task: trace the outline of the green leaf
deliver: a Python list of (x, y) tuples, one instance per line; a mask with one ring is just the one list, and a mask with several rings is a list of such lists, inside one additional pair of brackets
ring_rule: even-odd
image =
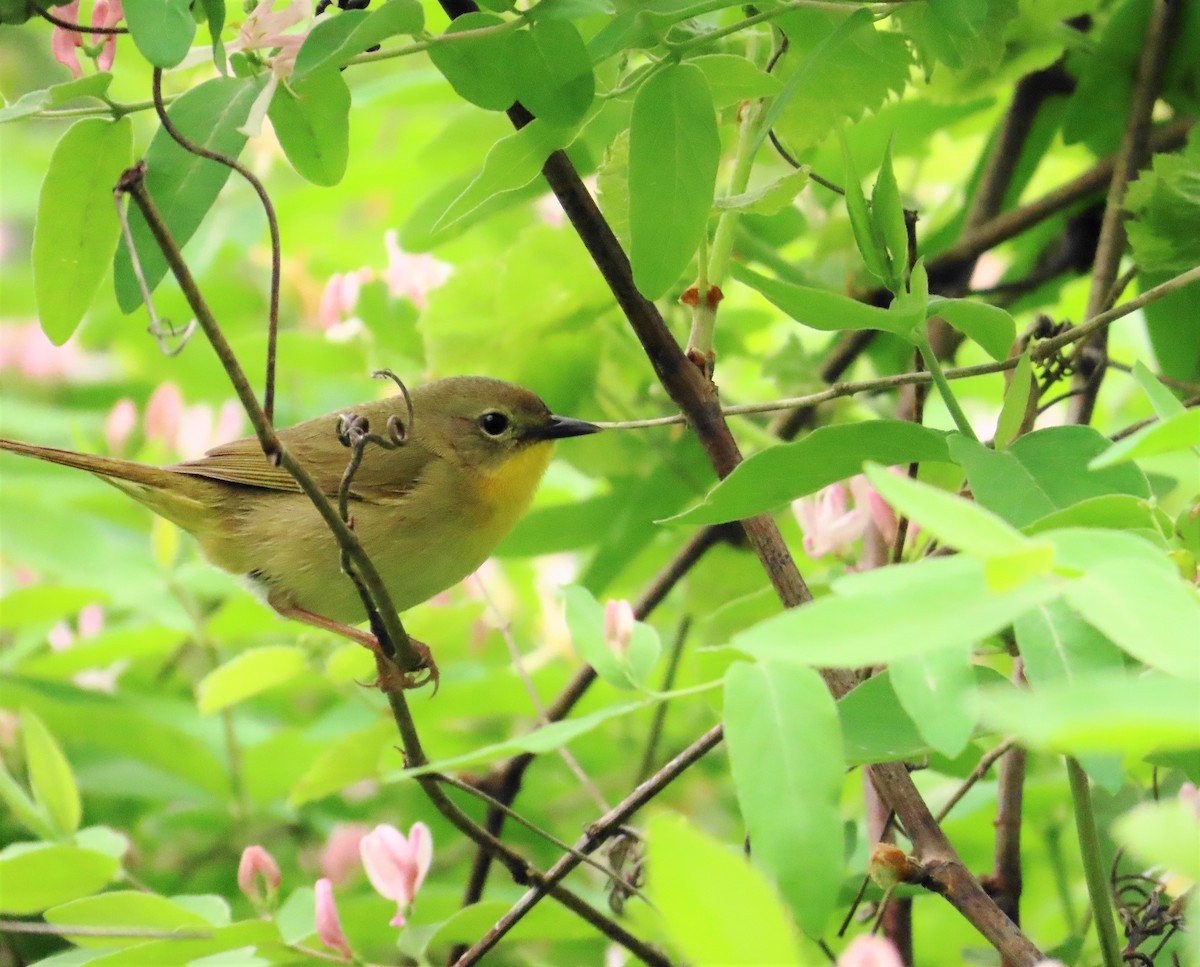
[(867, 464), (865, 473), (878, 492), (896, 509), (916, 522), (942, 542), (984, 561), (989, 586), (996, 590), (1005, 590), (1046, 573), (1053, 563), (1054, 547), (1046, 541), (1033, 541), (979, 505), (907, 477), (893, 474), (877, 464)]
[(1170, 532), (1170, 518), (1160, 509), (1151, 505), (1147, 500), (1127, 495), (1118, 494), (1089, 498), (1060, 511), (1055, 511), (1025, 526), (1022, 531), (1032, 536), (1050, 530), (1069, 528), (1097, 528), (1104, 529), (1142, 531), (1148, 534), (1161, 534)]
[(252, 697), (289, 680), (307, 669), (307, 660), (304, 651), (299, 647), (287, 645), (257, 647), (244, 651), (206, 675), (195, 687), (200, 714), (209, 714)]
[(955, 758), (966, 748), (975, 728), (976, 716), (968, 701), (975, 690), (975, 677), (972, 671), (970, 645), (959, 644), (918, 655), (899, 658), (890, 663), (888, 670), (891, 684), (901, 705), (911, 718), (920, 734), (930, 747), (950, 758)]
[(1088, 470), (1089, 461), (1108, 447), (1108, 440), (1093, 428), (1086, 426), (1061, 426), (1035, 431), (1019, 438), (1002, 454), (959, 435), (949, 439), (949, 450), (953, 459), (965, 469), (971, 490), (977, 502), (1017, 527), (1022, 527), (1044, 516), (1090, 498), (1112, 494), (1128, 494), (1143, 498), (1151, 496), (1149, 486), (1140, 470), (1133, 466), (1120, 466), (1098, 471)]
[(1014, 631), (1028, 681), (1035, 689), (1065, 681), (1071, 681), (1097, 673), (1116, 672), (1123, 670), (1124, 660), (1119, 649), (1100, 632), (1087, 623), (1061, 601), (1051, 601), (1030, 610), (1015, 621)]
[(325, 751), (316, 757), (289, 791), (288, 806), (295, 808), (336, 792), (364, 779), (376, 779), (379, 774), (380, 757), (385, 751), (394, 747), (396, 733), (394, 724), (382, 721), (372, 727), (351, 732), (338, 741), (327, 745)]
[(744, 57), (731, 54), (706, 54), (689, 60), (690, 64), (700, 69), (704, 74), (712, 95), (714, 106), (719, 109), (748, 100), (777, 95), (783, 85), (774, 75), (767, 73)]
[[(231, 172), (230, 168), (183, 150), (161, 127), (155, 134), (145, 154), (147, 169), (145, 184), (176, 244), (182, 247), (187, 243), (216, 199)], [(255, 79), (214, 78), (187, 91), (168, 108), (168, 115), (184, 135), (209, 150), (235, 158), (246, 142), (246, 136), (238, 131), (267, 78), (263, 75)], [(131, 231), (148, 287), (153, 291), (166, 273), (166, 263), (139, 211), (131, 204), (129, 214)], [(117, 299), (122, 311), (129, 313), (140, 306), (142, 297), (124, 244), (117, 249), (114, 276)]]
[(934, 296), (929, 299), (927, 310), (928, 317), (937, 316), (978, 344), (996, 361), (1007, 359), (1016, 337), (1015, 321), (1008, 312), (998, 307), (965, 299), (945, 299)]
[(595, 85), (591, 60), (579, 31), (570, 20), (537, 19), (526, 30), (515, 34), (515, 78), (517, 98), (534, 116), (554, 125), (571, 126), (583, 119), (594, 99)]
[[(513, 32), (506, 30), (449, 43), (433, 43), (428, 52), (430, 59), (459, 95), (469, 102), (489, 110), (504, 111), (517, 100), (515, 69), (518, 42)], [(503, 18), (489, 13), (468, 13), (454, 19), (442, 36), (449, 37), (467, 30), (473, 31), (499, 26), (507, 22)]]
[[(1145, 305), (1142, 310), (1154, 354), (1164, 375), (1182, 380), (1194, 381), (1200, 378), (1200, 326), (1192, 326), (1192, 321), (1200, 315), (1200, 280), (1173, 291)], [(1143, 293), (1172, 278), (1173, 274), (1164, 272), (1155, 273), (1141, 272), (1138, 277), (1138, 290)]]
[(1125, 225), (1140, 269), (1145, 271), (1180, 272), (1194, 267), (1200, 260), (1200, 139), (1193, 130), (1186, 148), (1182, 153), (1154, 155), (1153, 172), (1143, 172), (1139, 180), (1131, 184), (1127, 193), (1125, 207), (1135, 217)]
[(305, 39), (297, 56), (291, 83), (311, 74), (345, 66), (353, 58), (391, 36), (401, 34), (410, 35), (420, 33), (424, 26), (424, 10), (418, 0), (390, 0), (371, 11), (345, 10), (316, 24)]
[(908, 275), (908, 234), (904, 210), (892, 164), (892, 147), (893, 137), (889, 139), (872, 193), (871, 216), (873, 227), (872, 237), (882, 239), (886, 249), (889, 268), (889, 277), (894, 280), (905, 280)]
[(736, 848), (727, 847), (690, 826), (683, 817), (660, 812), (650, 817), (648, 827), (651, 898), (662, 916), (666, 930), (688, 963), (700, 967), (727, 965), (791, 964), (801, 963), (794, 930), (776, 892)]
[(25, 754), (31, 787), (36, 804), (50, 818), (60, 837), (69, 837), (79, 829), (82, 811), (78, 788), (69, 763), (55, 738), (32, 710), (25, 708), (21, 712)]
[(211, 43), (214, 65), (221, 74), (226, 74), (228, 60), (222, 37), (226, 15), (224, 0), (200, 0), (199, 8), (208, 27)]
[(734, 278), (756, 290), (791, 318), (805, 326), (824, 331), (842, 331), (868, 329), (889, 332), (909, 339), (914, 323), (922, 321), (921, 317), (912, 317), (870, 305), (830, 291), (767, 278), (738, 263), (733, 263), (730, 270)]
[(0, 799), (8, 808), (15, 820), (41, 839), (52, 840), (58, 835), (56, 828), (50, 821), (46, 810), (37, 806), (22, 787), (9, 773), (3, 762), (0, 762)]
[(657, 662), (661, 649), (657, 634), (652, 628), (640, 622), (635, 625), (627, 654), (618, 655), (608, 643), (605, 634), (605, 610), (584, 587), (569, 586), (562, 589), (566, 610), (566, 618), (576, 652), (583, 661), (592, 666), (600, 678), (614, 687), (625, 691), (644, 688), (649, 676)]
[(26, 93), (16, 101), (0, 109), (0, 123), (11, 121), (30, 116), (42, 110), (57, 107), (77, 98), (85, 97), (100, 98), (105, 95), (112, 81), (112, 74), (108, 72), (101, 72)]
[(277, 88), (268, 111), (272, 126), (284, 152), (297, 172), (313, 184), (331, 186), (341, 181), (347, 166), (349, 142), (350, 91), (339, 71), (331, 69), (326, 71), (312, 72)]
[(629, 171), (631, 259), (635, 283), (645, 297), (656, 300), (676, 284), (688, 266), (703, 236), (713, 200), (721, 146), (712, 99), (702, 71), (684, 62), (667, 68), (650, 77), (639, 89), (634, 101), (630, 126)]
[(1147, 866), (1168, 870), (1174, 874), (1196, 880), (1200, 879), (1200, 823), (1196, 822), (1195, 805), (1180, 798), (1159, 802), (1143, 802), (1113, 822), (1112, 831), (1114, 840), (1123, 847), (1139, 862)]
[(1140, 359), (1134, 363), (1132, 374), (1150, 401), (1157, 416), (1164, 420), (1183, 412), (1186, 408), (1171, 392), (1145, 365)]
[(785, 660), (819, 667), (871, 665), (984, 639), (997, 632), (1031, 608), (1058, 595), (1049, 582), (1029, 582), (1005, 593), (993, 593), (986, 584), (982, 562), (959, 556), (952, 559), (934, 559), (853, 575), (837, 582), (835, 594), (768, 619), (733, 637), (729, 646), (761, 660)]
[(837, 132), (842, 152), (843, 165), (845, 173), (845, 203), (856, 243), (867, 269), (881, 281), (895, 283), (890, 274), (885, 241), (879, 226), (871, 216), (862, 190), (860, 177), (854, 162), (843, 130), (839, 127)]
[(837, 702), (843, 736), (844, 754), (848, 764), (857, 765), (915, 757), (928, 752), (929, 746), (912, 719), (900, 703), (891, 683), (889, 672), (885, 670), (861, 683)]
[(897, 12), (897, 17), (910, 37), (924, 65), (927, 77), (933, 70), (936, 61), (954, 69), (973, 69), (991, 72), (1005, 50), (1006, 26), (1018, 13), (1017, 0), (927, 0), (926, 3), (906, 6)]
[(1189, 749), (1200, 747), (1200, 721), (1196, 714), (1196, 683), (1157, 675), (1133, 675), (1115, 672), (1055, 683), (1035, 691), (1009, 688), (982, 691), (976, 699), (982, 721), (997, 731), (1014, 735), (1033, 748), (1068, 754), (1095, 752), (1141, 756), (1152, 750)]
[(1200, 446), (1200, 409), (1187, 409), (1143, 427), (1126, 438), (1115, 443), (1103, 453), (1091, 460), (1087, 467), (1093, 470), (1101, 470), (1128, 461), (1159, 454), (1191, 449)]
[(140, 53), (154, 66), (165, 69), (177, 66), (189, 52), (196, 29), (196, 22), (186, 0), (127, 0), (123, 7), (130, 34)]
[(1200, 679), (1200, 656), (1197, 652), (1197, 631), (1200, 627), (1200, 604), (1195, 591), (1186, 584), (1165, 556), (1160, 567), (1139, 559), (1105, 560), (1093, 567), (1082, 577), (1067, 584), (1063, 590), (1064, 599), (1083, 619), (1099, 630), (1127, 653), (1151, 666), (1188, 679)]
[(797, 195), (808, 183), (810, 171), (806, 165), (760, 187), (743, 193), (717, 198), (714, 203), (714, 208), (718, 210), (739, 210), (755, 214), (772, 215), (792, 205)]
[(845, 768), (841, 753), (841, 734), (836, 706), (819, 675), (811, 669), (785, 663), (735, 663), (726, 672), (723, 720), (735, 790), (753, 849), (754, 862), (772, 876), (792, 909), (801, 928), (812, 937), (820, 936), (837, 901), (844, 866), (839, 803)]
[(521, 189), (536, 179), (550, 154), (569, 143), (576, 130), (551, 125), (536, 118), (531, 123), (497, 141), (490, 149), (485, 157), (482, 170), (450, 204), (432, 228), (435, 233), (445, 231), (480, 210), (482, 206), (496, 196)]
[(68, 845), (49, 845), (21, 843), (11, 845), (0, 852), (0, 914), (23, 916), (39, 913), (52, 906), (95, 893), (108, 884), (118, 870), (117, 860), (97, 852)]
[(781, 66), (787, 83), (792, 62), (803, 76), (775, 129), (793, 151), (802, 151), (821, 140), (837, 124), (858, 119), (866, 110), (877, 111), (890, 95), (902, 93), (907, 83), (912, 60), (907, 43), (899, 32), (877, 29), (871, 11), (860, 8), (846, 14), (815, 10), (793, 9), (773, 20), (789, 37), (789, 49)]
[[(90, 967), (161, 967), (165, 964), (187, 964), (199, 967), (263, 967), (287, 959), (288, 951), (280, 945), (280, 932), (274, 922), (263, 920), (248, 920), (207, 931), (212, 935), (205, 939), (173, 938), (140, 943), (105, 954), (98, 954), (88, 962)], [(273, 959), (264, 959), (268, 953)]]
[(1020, 358), (1005, 392), (1001, 411), (998, 417), (993, 443), (996, 451), (1003, 451), (1016, 437), (1026, 417), (1029, 401), (1033, 388), (1033, 376), (1028, 350)]
[[(203, 930), (211, 926), (206, 919), (164, 897), (139, 891), (117, 891), (71, 901), (46, 910), (43, 916), (47, 923), (61, 926), (100, 927), (111, 929), (126, 928), (133, 930)], [(144, 943), (146, 938), (104, 936), (100, 937), (69, 933), (62, 935), (71, 942), (84, 947), (121, 947)]]
[(113, 189), (121, 172), (131, 164), (133, 155), (132, 122), (126, 117), (115, 123), (100, 119), (86, 119), (71, 126), (53, 151), (41, 189), (34, 235), (32, 259), (39, 320), (48, 338), (57, 345), (63, 344), (79, 325), (113, 255), (120, 229), (113, 203)]
[(949, 462), (946, 433), (906, 421), (893, 420), (877, 420), (821, 427), (797, 442), (777, 445), (750, 456), (712, 489), (701, 504), (668, 520), (672, 523), (695, 525), (720, 523), (742, 519), (770, 510), (860, 472), (865, 461), (894, 465), (923, 461)]

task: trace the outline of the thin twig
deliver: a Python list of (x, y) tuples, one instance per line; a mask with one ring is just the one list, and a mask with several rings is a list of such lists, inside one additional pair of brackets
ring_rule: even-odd
[(230, 168), (243, 177), (257, 194), (267, 219), (271, 242), (272, 258), (269, 305), (266, 373), (262, 408), (268, 424), (273, 424), (275, 388), (275, 376), (281, 268), (281, 243), (277, 217), (273, 205), (263, 183), (250, 170), (235, 159), (203, 147), (185, 136), (174, 124), (168, 116), (162, 93), (162, 69), (155, 66), (152, 77), (152, 87), (155, 109), (164, 130), (186, 151)]
[[(647, 737), (646, 745), (637, 775), (636, 784), (645, 781), (653, 771), (654, 764), (662, 734), (668, 706), (668, 702), (661, 702), (656, 705)], [(672, 643), (660, 690), (666, 692), (673, 689), (684, 644), (691, 626), (691, 617), (685, 615), (680, 622)]]
[(984, 777), (994, 763), (1008, 752), (1015, 744), (1015, 739), (1009, 738), (983, 755), (968, 777), (964, 780), (947, 801), (935, 815), (936, 821), (940, 823), (944, 821), (951, 811), (962, 799), (970, 789)]
[(128, 34), (130, 30), (126, 27), (110, 27), (88, 26), (63, 20), (37, 4), (31, 3), (30, 5), (37, 13), (41, 17), (53, 25), (66, 30), (83, 34), (112, 35)]
[(7, 920), (0, 920), (0, 932), (65, 936), (81, 936), (101, 938), (125, 938), (175, 940), (196, 939), (211, 939), (214, 935), (211, 931), (159, 930), (145, 928), (125, 927), (76, 926), (50, 923)]

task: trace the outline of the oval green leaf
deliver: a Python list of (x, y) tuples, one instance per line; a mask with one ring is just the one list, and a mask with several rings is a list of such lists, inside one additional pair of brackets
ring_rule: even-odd
[(926, 311), (927, 317), (937, 316), (978, 344), (996, 361), (1007, 359), (1016, 337), (1014, 319), (1008, 312), (998, 307), (965, 299), (948, 299), (935, 296), (929, 298)]
[[(514, 70), (517, 43), (511, 31), (501, 30), (494, 33), (442, 43), (436, 42), (429, 48), (428, 54), (435, 67), (443, 74), (457, 93), (467, 101), (485, 109), (501, 111), (511, 106), (517, 99)], [(489, 13), (468, 13), (455, 18), (442, 36), (448, 38), (463, 32), (499, 27), (507, 23), (503, 18)]]
[(140, 53), (154, 66), (165, 69), (177, 66), (189, 52), (196, 29), (196, 23), (187, 0), (125, 0), (123, 7), (130, 34)]
[[(44, 918), (48, 923), (63, 926), (96, 927), (115, 929), (170, 931), (179, 930), (205, 930), (212, 925), (204, 918), (164, 897), (149, 893), (128, 890), (112, 892), (71, 901), (45, 911)], [(145, 943), (145, 937), (90, 936), (66, 933), (65, 937), (77, 945), (87, 947), (120, 947)]]
[(69, 763), (56, 740), (33, 710), (26, 708), (21, 711), (25, 753), (31, 788), (36, 802), (50, 818), (60, 836), (69, 837), (78, 830), (83, 813), (78, 788)]
[(307, 663), (304, 651), (296, 646), (278, 645), (257, 648), (245, 651), (206, 675), (196, 686), (198, 704), (201, 714), (208, 714), (249, 698), (289, 680), (305, 670)]
[(536, 117), (555, 125), (566, 126), (575, 124), (584, 117), (594, 98), (595, 86), (591, 60), (578, 29), (569, 20), (536, 20), (528, 30), (514, 35), (516, 56), (515, 77), (517, 99)]
[(53, 151), (40, 192), (32, 255), (35, 294), (41, 326), (49, 339), (58, 346), (64, 343), (77, 328), (112, 258), (120, 230), (113, 201), (113, 189), (121, 172), (131, 164), (133, 149), (131, 120), (124, 118), (114, 123), (101, 119), (86, 119), (71, 126)]
[(812, 937), (821, 936), (838, 897), (844, 867), (842, 825), (839, 803), (845, 768), (840, 725), (834, 700), (815, 670), (782, 662), (757, 663), (735, 662), (726, 673), (723, 718), (735, 791), (753, 849), (754, 862), (773, 877), (803, 930)]
[(667, 520), (682, 524), (714, 524), (743, 519), (767, 511), (859, 473), (866, 461), (895, 465), (924, 461), (950, 462), (946, 433), (906, 421), (877, 420), (859, 423), (822, 427), (797, 442), (778, 445), (752, 455), (713, 488), (701, 504)]
[(0, 914), (21, 916), (39, 913), (55, 905), (96, 893), (109, 883), (118, 870), (118, 860), (92, 850), (66, 845), (45, 845), (15, 844), (0, 852)]
[(713, 202), (720, 150), (715, 108), (702, 71), (685, 62), (662, 70), (644, 83), (635, 97), (630, 125), (629, 170), (631, 260), (636, 286), (647, 299), (657, 299), (678, 282), (699, 246)]
[(273, 96), (268, 112), (273, 128), (285, 154), (297, 172), (308, 181), (321, 186), (332, 186), (341, 181), (347, 167), (349, 144), (349, 116), (351, 101), (349, 88), (338, 70), (332, 69), (308, 74), (287, 85), (280, 85)]
[[(190, 239), (222, 189), (232, 169), (184, 150), (160, 127), (152, 139), (145, 155), (147, 170), (145, 184), (177, 245), (182, 247)], [(236, 158), (246, 142), (246, 136), (237, 130), (247, 119), (251, 107), (268, 78), (265, 74), (254, 79), (214, 78), (188, 91), (171, 105), (167, 114), (184, 135), (209, 150)], [(131, 231), (148, 287), (153, 291), (167, 271), (166, 262), (136, 206), (130, 206), (129, 216)], [(114, 267), (114, 281), (118, 303), (124, 312), (130, 313), (140, 306), (142, 298), (125, 245), (118, 247)]]
[(1200, 409), (1187, 409), (1143, 427), (1128, 437), (1114, 444), (1088, 464), (1089, 469), (1100, 470), (1128, 461), (1148, 456), (1191, 449), (1200, 447)]

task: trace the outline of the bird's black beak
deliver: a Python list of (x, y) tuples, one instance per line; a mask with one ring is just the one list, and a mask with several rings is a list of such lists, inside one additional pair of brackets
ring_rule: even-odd
[(558, 416), (551, 416), (548, 422), (542, 425), (529, 428), (526, 434), (527, 439), (544, 440), (551, 440), (586, 435), (598, 432), (603, 428), (591, 423), (571, 418)]

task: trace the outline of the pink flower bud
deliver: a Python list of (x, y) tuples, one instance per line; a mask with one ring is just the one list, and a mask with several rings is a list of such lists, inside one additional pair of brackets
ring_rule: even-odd
[(137, 422), (137, 411), (136, 406), (130, 398), (122, 398), (116, 402), (110, 410), (105, 423), (105, 439), (110, 453), (120, 453), (123, 449)]
[(860, 935), (854, 939), (837, 960), (837, 967), (903, 967), (903, 962), (896, 949), (890, 941), (879, 937), (868, 935)]
[(335, 884), (342, 884), (358, 865), (360, 857), (360, 845), (363, 838), (370, 830), (365, 824), (355, 823), (338, 823), (332, 830), (320, 854), (320, 868), (325, 877)]
[(606, 601), (605, 609), (605, 639), (608, 646), (617, 656), (623, 656), (628, 652), (636, 621), (630, 603), (624, 599)]
[(328, 878), (320, 878), (315, 885), (315, 917), (318, 937), (324, 945), (340, 954), (347, 960), (351, 959), (351, 950), (347, 939), (342, 929), (332, 890), (332, 884)]
[(93, 603), (82, 608), (77, 619), (77, 629), (80, 639), (86, 639), (96, 637), (102, 631), (104, 623), (104, 610), (99, 604)]
[(374, 889), (386, 898), (396, 901), (398, 905), (397, 913), (390, 922), (392, 926), (401, 927), (405, 924), (405, 911), (410, 906), (428, 871), (432, 858), (432, 840), (430, 831), (423, 823), (417, 822), (411, 828), (407, 838), (393, 826), (381, 824), (361, 839), (360, 851), (366, 873)]
[[(274, 895), (280, 885), (282, 877), (278, 865), (270, 854), (261, 845), (251, 845), (244, 849), (239, 864), (237, 878), (239, 888), (256, 906), (261, 904)], [(260, 889), (259, 880), (266, 886), (266, 896)]]
[(1192, 808), (1195, 813), (1196, 819), (1200, 821), (1200, 790), (1198, 790), (1196, 785), (1190, 782), (1184, 782), (1181, 787), (1178, 793), (1178, 799)]
[(217, 414), (216, 423), (211, 441), (211, 446), (216, 446), (233, 441), (242, 435), (244, 412), (239, 402), (235, 400), (226, 400), (221, 406)]

